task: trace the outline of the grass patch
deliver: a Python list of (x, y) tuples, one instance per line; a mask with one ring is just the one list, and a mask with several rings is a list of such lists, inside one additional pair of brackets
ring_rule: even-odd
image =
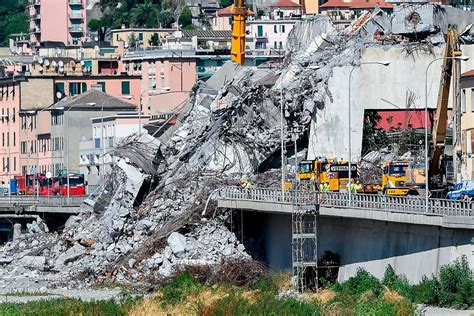
[(85, 302), (78, 300), (53, 299), (51, 300), (46, 300), (34, 301), (26, 303), (0, 303), (0, 315), (10, 316), (11, 315), (35, 315), (39, 316), (64, 315), (127, 315), (133, 305), (128, 303), (118, 304), (112, 300), (107, 301)]

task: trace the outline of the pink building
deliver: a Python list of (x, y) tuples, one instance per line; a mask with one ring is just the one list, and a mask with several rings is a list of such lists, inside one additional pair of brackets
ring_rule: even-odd
[(20, 124), (18, 114), (20, 110), (20, 81), (10, 78), (0, 78), (0, 104), (1, 112), (0, 123), (1, 129), (0, 156), (0, 180), (5, 183), (8, 183), (9, 176), (20, 174), (20, 155), (19, 126)]
[(152, 116), (167, 116), (177, 107), (186, 101), (192, 88), (196, 82), (196, 58), (194, 50), (176, 50), (158, 49), (153, 51), (148, 52), (146, 58), (137, 54), (131, 53), (127, 54), (122, 58), (124, 70), (129, 74), (142, 77), (141, 88), (143, 113)]
[(86, 0), (29, 0), (30, 34), (30, 40), (33, 46), (39, 46), (41, 42), (51, 41), (58, 42), (62, 42), (67, 45), (81, 45), (85, 40), (87, 27), (85, 22), (86, 16)]

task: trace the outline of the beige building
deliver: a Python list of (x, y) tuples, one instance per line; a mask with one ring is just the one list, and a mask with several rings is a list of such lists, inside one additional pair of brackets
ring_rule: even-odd
[(169, 35), (173, 33), (176, 29), (150, 28), (152, 29), (144, 28), (124, 28), (122, 29), (115, 29), (110, 31), (111, 41), (112, 46), (119, 46), (119, 43), (122, 42), (126, 43), (126, 48), (133, 46), (133, 44), (129, 42), (134, 36), (136, 41), (134, 45), (139, 48), (146, 48), (150, 47), (150, 40), (153, 34), (158, 34), (161, 42)]
[(462, 113), (461, 120), (462, 142), (462, 150), (461, 175), (463, 180), (474, 180), (474, 105), (474, 69), (462, 74), (461, 79), (461, 109)]
[[(215, 31), (231, 31), (232, 29), (232, 6), (229, 6), (217, 11), (216, 11), (215, 15), (212, 19), (212, 29)], [(247, 20), (252, 19), (255, 17), (255, 13), (251, 10), (247, 10)]]

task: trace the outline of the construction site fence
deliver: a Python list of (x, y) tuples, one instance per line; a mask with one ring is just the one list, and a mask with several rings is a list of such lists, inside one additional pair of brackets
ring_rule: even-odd
[(6, 196), (0, 198), (0, 206), (16, 206), (14, 205), (23, 206), (31, 206), (35, 205), (39, 206), (56, 207), (73, 207), (80, 206), (86, 198), (85, 196), (72, 196), (68, 198), (67, 196), (38, 196)]
[(217, 193), (217, 199), (240, 200), (257, 201), (275, 203), (298, 205), (318, 205), (330, 207), (351, 208), (408, 213), (418, 213), (451, 216), (474, 216), (474, 203), (469, 201), (459, 201), (444, 199), (428, 199), (428, 209), (425, 200), (423, 196), (390, 196), (379, 194), (367, 194), (355, 193), (351, 194), (350, 199), (348, 193), (333, 192), (325, 193), (299, 190), (283, 192), (278, 189), (244, 189), (237, 187), (228, 187), (220, 189)]

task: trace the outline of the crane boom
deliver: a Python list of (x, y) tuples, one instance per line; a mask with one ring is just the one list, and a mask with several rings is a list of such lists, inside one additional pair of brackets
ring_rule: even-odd
[(245, 64), (245, 33), (246, 29), (245, 25), (246, 15), (247, 11), (244, 5), (244, 0), (234, 0), (234, 4), (232, 6), (232, 16), (233, 20), (232, 29), (231, 55), (231, 60), (241, 65)]
[(438, 96), (436, 115), (432, 131), (432, 137), (433, 151), (429, 174), (430, 176), (439, 175), (440, 173), (440, 158), (443, 153), (446, 137), (449, 95), (451, 84), (451, 79), (459, 75), (456, 70), (455, 63), (457, 62), (451, 57), (461, 56), (460, 46), (458, 40), (458, 34), (456, 28), (452, 27), (448, 28), (446, 47), (443, 62), (442, 73)]

